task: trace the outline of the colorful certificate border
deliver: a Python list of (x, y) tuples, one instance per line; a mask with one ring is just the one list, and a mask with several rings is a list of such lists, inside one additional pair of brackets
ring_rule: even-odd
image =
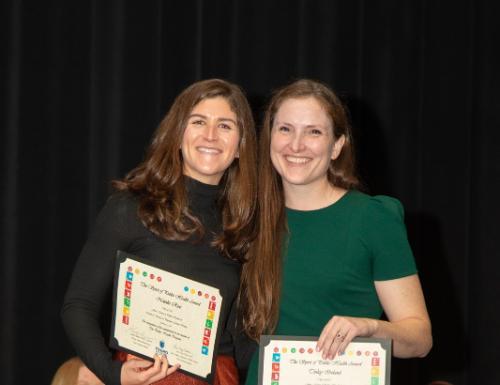
[[(160, 282), (164, 279), (160, 273), (156, 275), (151, 273), (146, 269), (141, 270), (131, 266), (121, 266), (127, 259), (139, 262), (139, 263), (164, 272), (168, 274), (173, 274), (166, 271), (156, 265), (150, 261), (132, 254), (119, 250), (116, 255), (115, 274), (113, 289), (113, 300), (111, 322), (110, 347), (133, 355), (148, 360), (152, 361), (152, 357), (143, 354), (126, 348), (120, 345), (118, 341), (114, 338), (116, 321), (119, 320), (123, 325), (128, 325), (129, 319), (132, 310), (131, 303), (133, 302), (134, 282), (139, 274), (144, 279)], [(220, 317), (218, 324), (214, 325), (214, 313), (217, 307), (220, 311), (224, 299), (216, 288), (220, 301), (211, 293), (206, 293), (198, 289), (195, 281), (189, 278), (183, 277), (187, 280), (192, 282), (192, 285), (182, 287), (182, 291), (189, 296), (198, 297), (208, 302), (207, 309), (207, 317), (204, 321), (204, 328), (202, 340), (200, 342), (200, 353), (205, 356), (212, 355), (211, 372), (205, 377), (196, 374), (180, 368), (178, 371), (212, 384), (215, 373), (218, 342), (221, 334)], [(118, 288), (119, 274), (124, 274), (125, 280), (125, 287), (118, 293)], [(159, 355), (164, 347), (160, 344), (156, 350)], [(210, 352), (210, 344), (213, 340), (213, 350)], [(212, 329), (217, 326), (216, 333), (212, 333)], [(205, 284), (201, 284), (204, 286), (210, 287)]]
[[(297, 383), (289, 384), (279, 380), (280, 376), (281, 360), (283, 354), (295, 355), (299, 358), (307, 358), (308, 355), (317, 354), (311, 347), (306, 348), (301, 346), (300, 342), (308, 342), (317, 341), (319, 337), (301, 336), (262, 335), (260, 339), (259, 352), (258, 385), (264, 385), (264, 360), (268, 361), (271, 360), (272, 367), (271, 372), (271, 378), (266, 381), (274, 385), (301, 385)], [(376, 344), (385, 350), (385, 368), (379, 368), (380, 360), (376, 356), (372, 358), (372, 366), (375, 365), (371, 372), (374, 377), (370, 379), (367, 385), (390, 385), (391, 362), (392, 354), (392, 341), (388, 339), (363, 337), (357, 337), (351, 342), (371, 344)], [(265, 357), (265, 348), (273, 343), (273, 341), (290, 341), (290, 347), (281, 350), (273, 349), (272, 353), (272, 357)], [(380, 384), (378, 378), (380, 369), (385, 370), (384, 382)], [(358, 355), (369, 354), (369, 351), (357, 351), (353, 353)], [(343, 355), (339, 355), (339, 357), (345, 356), (349, 351), (349, 344)]]

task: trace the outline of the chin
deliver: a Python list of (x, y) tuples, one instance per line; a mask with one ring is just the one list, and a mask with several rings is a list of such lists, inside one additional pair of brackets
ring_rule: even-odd
[(301, 178), (282, 178), (283, 182), (288, 184), (291, 185), (305, 185), (309, 184), (308, 181)]

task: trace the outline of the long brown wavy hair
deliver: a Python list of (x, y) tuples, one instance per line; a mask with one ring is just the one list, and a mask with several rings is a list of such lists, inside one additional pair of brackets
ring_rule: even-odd
[(357, 188), (359, 183), (355, 170), (355, 164), (352, 135), (347, 113), (341, 101), (329, 87), (317, 81), (302, 78), (274, 92), (265, 113), (259, 144), (259, 162), (258, 173), (259, 183), (257, 216), (258, 232), (255, 240), (250, 247), (246, 262), (243, 267), (239, 300), (243, 318), (243, 328), (250, 337), (256, 340), (264, 333), (273, 333), (278, 321), (282, 263), (282, 247), (287, 233), (285, 203), (281, 176), (274, 169), (270, 156), (271, 133), (275, 116), (284, 100), (313, 97), (318, 101), (332, 121), (334, 139), (345, 136), (345, 143), (339, 156), (331, 161), (327, 174), (328, 180), (332, 185), (347, 189)]
[(225, 255), (233, 259), (242, 260), (248, 248), (254, 232), (254, 220), (257, 190), (256, 175), (256, 138), (254, 121), (248, 101), (240, 88), (236, 85), (220, 79), (210, 79), (194, 83), (179, 94), (154, 134), (152, 141), (146, 153), (145, 159), (122, 180), (113, 181), (112, 186), (119, 191), (129, 191), (139, 198), (138, 215), (144, 225), (156, 235), (169, 240), (183, 240), (200, 238), (205, 232), (200, 221), (189, 211), (187, 194), (183, 172), (183, 160), (180, 150), (183, 136), (191, 111), (201, 100), (218, 97), (224, 97), (237, 117), (237, 123), (240, 135), (239, 148), (239, 155), (225, 172), (220, 182), (221, 192), (218, 202), (221, 208), (223, 232), (215, 238), (214, 245)]

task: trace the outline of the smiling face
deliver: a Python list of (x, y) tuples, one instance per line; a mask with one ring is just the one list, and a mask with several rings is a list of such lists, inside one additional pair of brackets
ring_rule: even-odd
[(285, 100), (281, 105), (275, 115), (271, 135), (270, 156), (274, 167), (281, 177), (285, 189), (293, 188), (293, 186), (306, 186), (312, 188), (328, 184), (327, 172), (330, 165), (330, 161), (336, 159), (340, 153), (344, 140), (343, 135), (335, 141), (331, 120), (319, 102), (313, 96), (303, 98), (293, 98)]
[(182, 140), (181, 149), (183, 160), (183, 173), (205, 184), (218, 184), (224, 173), (238, 155), (238, 151), (240, 136), (236, 114), (232, 111), (228, 102), (222, 97), (202, 99), (193, 109), (189, 116)]

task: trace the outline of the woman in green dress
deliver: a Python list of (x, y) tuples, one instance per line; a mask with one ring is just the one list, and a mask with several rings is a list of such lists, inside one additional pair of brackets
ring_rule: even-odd
[[(357, 336), (387, 338), (393, 340), (393, 352), (396, 357), (425, 357), (432, 345), (431, 326), (411, 249), (407, 239), (402, 206), (396, 199), (385, 196), (370, 196), (358, 191), (359, 183), (356, 176), (351, 133), (345, 109), (331, 89), (317, 81), (299, 80), (275, 92), (266, 111), (260, 140), (259, 193), (259, 234), (253, 244), (242, 276), (241, 307), (243, 311), (243, 326), (247, 334), (256, 340), (263, 334), (319, 336), (316, 349), (326, 358), (332, 359)], [(247, 384), (256, 384), (257, 361), (255, 353), (247, 378)], [(384, 311), (388, 321), (379, 319)]]

